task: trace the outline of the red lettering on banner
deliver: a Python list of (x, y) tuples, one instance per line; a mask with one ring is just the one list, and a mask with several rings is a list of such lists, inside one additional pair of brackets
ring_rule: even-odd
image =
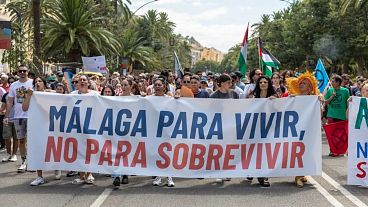
[(303, 168), (303, 162), (302, 157), (304, 154), (305, 150), (305, 146), (303, 142), (293, 142), (292, 145), (291, 149), (290, 162), (290, 168), (295, 168), (295, 163), (297, 159), (299, 169), (300, 168)]
[[(117, 150), (115, 158), (114, 166), (119, 166), (121, 157), (123, 160), (123, 165), (124, 167), (128, 167), (128, 156), (131, 151), (132, 146), (131, 146), (130, 142), (126, 141), (118, 141)], [(123, 148), (125, 145), (125, 149), (123, 152)]]
[(91, 155), (93, 154), (97, 154), (99, 150), (99, 144), (97, 140), (91, 139), (87, 139), (86, 153), (86, 157), (85, 164), (90, 164)]
[(263, 143), (258, 143), (257, 146), (257, 150), (256, 165), (256, 169), (261, 169), (262, 165), (262, 155)]
[(233, 160), (235, 156), (233, 155), (235, 154), (231, 154), (231, 150), (235, 149), (239, 149), (239, 145), (232, 144), (234, 145), (226, 145), (225, 155), (224, 160), (223, 170), (234, 170), (236, 169), (236, 165), (231, 165), (229, 164), (230, 160)]
[(161, 161), (163, 160), (157, 160), (156, 162), (156, 166), (161, 169), (164, 169), (170, 166), (170, 157), (164, 152), (164, 148), (166, 148), (167, 151), (172, 151), (172, 145), (166, 142), (161, 144), (160, 143), (158, 150), (159, 155), (165, 160)]
[(112, 166), (112, 145), (111, 140), (106, 140), (101, 151), (101, 153), (98, 165), (103, 165), (104, 162), (107, 162), (108, 164), (108, 166)]
[(49, 136), (48, 139), (46, 148), (45, 161), (46, 162), (50, 162), (51, 156), (51, 152), (54, 158), (54, 162), (60, 162), (61, 153), (62, 149), (62, 143), (63, 139), (62, 137), (58, 137), (57, 147), (55, 144), (55, 141), (54, 136)]
[[(177, 145), (176, 145), (174, 150), (173, 161), (173, 166), (174, 168), (179, 170), (185, 168), (185, 167), (187, 164), (189, 148), (186, 144), (182, 143)], [(179, 155), (181, 148), (183, 152), (182, 160), (181, 158), (181, 164), (179, 164)]]
[(241, 155), (242, 165), (242, 169), (248, 169), (250, 164), (250, 163), (253, 153), (255, 146), (255, 144), (250, 144), (250, 146), (247, 152), (247, 146), (246, 144), (242, 144), (241, 147)]
[(270, 169), (274, 169), (275, 167), (276, 162), (279, 152), (281, 143), (275, 143), (275, 145), (273, 153), (271, 153), (271, 143), (267, 143), (265, 144), (266, 150), (266, 155), (268, 163), (268, 168)]
[(145, 142), (139, 142), (133, 159), (131, 165), (131, 167), (135, 167), (138, 164), (140, 164), (142, 168), (146, 168), (147, 166), (146, 157), (146, 153)]
[[(192, 170), (199, 170), (203, 167), (204, 163), (204, 156), (206, 152), (206, 148), (204, 145), (200, 144), (193, 144), (192, 147), (191, 155), (190, 160), (189, 169)], [(198, 164), (194, 164), (196, 163), (196, 160), (198, 160)], [(199, 152), (199, 153), (196, 152), (200, 151)]]
[(361, 170), (361, 174), (357, 173), (359, 174), (356, 174), (356, 177), (361, 178), (365, 178), (366, 176), (366, 172), (362, 167), (363, 164), (364, 166), (368, 163), (364, 162), (361, 162), (357, 164), (357, 168), (360, 172)]
[[(213, 161), (215, 166), (214, 170), (220, 170), (220, 159), (223, 153), (223, 149), (221, 145), (214, 144), (210, 144), (209, 147), (207, 162), (206, 166), (206, 170), (211, 170), (212, 168), (212, 161)], [(215, 153), (216, 150), (217, 152), (217, 154), (213, 154)]]
[[(71, 163), (75, 161), (76, 161), (78, 152), (78, 143), (76, 139), (71, 137), (70, 137), (65, 140), (64, 156), (64, 160), (68, 163)], [(71, 157), (69, 157), (70, 145), (72, 145), (72, 153)]]
[(282, 164), (282, 168), (287, 168), (288, 160), (288, 153), (289, 143), (287, 142), (286, 141), (283, 145), (283, 155)]

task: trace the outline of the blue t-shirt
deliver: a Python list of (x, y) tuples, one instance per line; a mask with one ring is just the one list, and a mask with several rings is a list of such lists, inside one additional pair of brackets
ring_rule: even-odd
[(201, 90), (196, 94), (194, 94), (194, 97), (197, 98), (209, 98), (209, 93), (205, 90)]

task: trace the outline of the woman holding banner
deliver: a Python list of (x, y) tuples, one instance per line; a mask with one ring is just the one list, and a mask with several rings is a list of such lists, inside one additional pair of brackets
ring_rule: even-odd
[[(122, 86), (119, 94), (115, 94), (115, 91), (114, 91), (112, 86), (110, 85), (105, 85), (102, 90), (101, 93), (102, 96), (129, 96), (131, 95), (130, 91), (131, 91), (131, 82), (130, 80), (125, 79), (121, 81), (121, 86)], [(121, 181), (121, 176), (118, 174), (114, 174), (112, 175), (113, 181), (113, 185), (117, 187), (120, 186), (120, 182), (122, 184), (128, 184), (128, 176), (124, 174)]]
[[(272, 83), (271, 79), (266, 76), (261, 75), (257, 80), (253, 93), (248, 96), (251, 98), (269, 98), (271, 99), (276, 98), (278, 97), (276, 92), (272, 84)], [(259, 183), (262, 187), (270, 187), (270, 184), (267, 177), (258, 177), (257, 179)], [(254, 179), (251, 177), (246, 178), (249, 180), (250, 180)]]
[[(36, 77), (33, 81), (33, 88), (34, 89), (30, 88), (27, 91), (26, 97), (22, 105), (22, 110), (24, 111), (28, 111), (31, 98), (31, 97), (33, 94), (33, 89), (38, 92), (45, 92), (47, 91), (46, 86), (46, 80), (40, 77)], [(37, 186), (45, 183), (45, 181), (43, 177), (43, 171), (41, 170), (37, 170), (37, 178), (29, 184), (32, 186)], [(55, 179), (59, 180), (61, 177), (61, 171), (59, 170), (55, 170)]]
[[(100, 94), (96, 91), (92, 90), (89, 89), (90, 83), (90, 81), (87, 75), (80, 75), (79, 78), (77, 85), (78, 90), (71, 92), (71, 94), (90, 95), (98, 95)], [(79, 178), (74, 179), (72, 182), (72, 184), (83, 184), (81, 183), (93, 184), (94, 180), (95, 180), (91, 172), (79, 172)]]
[[(157, 77), (153, 83), (154, 91), (153, 95), (156, 96), (160, 96), (169, 97), (171, 96), (167, 95), (168, 90), (169, 90), (167, 81), (166, 81), (165, 77), (161, 76)], [(156, 176), (152, 184), (154, 185), (152, 186), (159, 186), (162, 182), (162, 181), (161, 177), (157, 176)], [(175, 183), (173, 181), (172, 177), (167, 177), (167, 186), (170, 187), (174, 187), (175, 185)]]
[[(319, 95), (318, 83), (314, 75), (307, 71), (306, 73), (302, 74), (297, 78), (287, 78), (286, 80), (289, 93), (289, 96), (292, 97), (299, 95)], [(296, 176), (295, 179), (295, 183), (297, 187), (302, 188), (307, 181), (307, 180), (306, 176)], [(320, 96), (320, 100), (324, 100), (322, 96)], [(322, 109), (322, 103), (321, 105), (321, 111)]]

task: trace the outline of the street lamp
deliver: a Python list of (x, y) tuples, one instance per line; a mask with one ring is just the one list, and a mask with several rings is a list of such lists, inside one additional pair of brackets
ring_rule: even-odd
[[(131, 21), (136, 13), (137, 12), (142, 8), (151, 3), (159, 1), (157, 0), (151, 0), (153, 1), (146, 2), (146, 3), (142, 5), (133, 12), (131, 16), (127, 21), (127, 22), (123, 24), (125, 28), (126, 27), (129, 26), (131, 22)], [(117, 57), (117, 67), (119, 67), (119, 54)]]
[(159, 1), (157, 0), (153, 0), (151, 1), (150, 1), (142, 5), (132, 13), (132, 15), (133, 17), (136, 13), (138, 11), (145, 6), (151, 3)]

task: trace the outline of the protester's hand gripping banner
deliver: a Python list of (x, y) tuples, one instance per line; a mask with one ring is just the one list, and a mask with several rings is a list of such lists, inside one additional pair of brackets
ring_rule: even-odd
[(110, 174), (116, 174), (202, 178), (247, 177), (253, 176), (262, 177), (270, 177), (304, 175), (320, 175), (322, 163), (321, 158), (321, 136), (320, 105), (317, 96), (304, 96), (270, 100), (266, 99), (232, 100), (180, 98), (176, 99), (165, 97), (100, 97), (84, 95), (61, 95), (35, 92), (32, 98), (29, 113), (29, 142), (29, 169), (66, 170), (96, 172)]
[(363, 98), (353, 97), (353, 98), (349, 106), (349, 126), (348, 161), (348, 185), (359, 185), (368, 186), (368, 181), (367, 177), (368, 167), (367, 163), (368, 151), (368, 114), (367, 99)]

